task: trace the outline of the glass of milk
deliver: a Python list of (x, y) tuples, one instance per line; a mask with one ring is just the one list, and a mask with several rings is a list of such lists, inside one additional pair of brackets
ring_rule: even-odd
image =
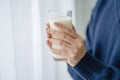
[[(51, 29), (60, 31), (61, 30), (57, 28), (54, 24), (54, 22), (58, 22), (63, 24), (67, 27), (71, 29), (72, 29), (72, 11), (70, 10), (60, 10), (56, 9), (58, 10), (52, 10), (48, 11), (49, 17), (50, 27)], [(52, 54), (55, 61), (65, 61), (66, 59), (65, 58), (60, 56), (61, 55), (55, 55), (54, 53)], [(59, 49), (57, 50), (61, 50), (64, 48), (62, 46), (54, 44), (52, 44), (52, 48)], [(55, 38), (55, 36), (52, 36), (52, 38)]]

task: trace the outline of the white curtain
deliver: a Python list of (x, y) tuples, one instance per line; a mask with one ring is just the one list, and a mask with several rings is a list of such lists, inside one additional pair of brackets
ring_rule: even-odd
[(51, 54), (51, 52), (47, 46), (46, 43), (46, 35), (45, 28), (46, 24), (48, 21), (48, 10), (53, 9), (71, 9), (73, 12), (73, 24), (74, 24), (76, 28), (78, 33), (82, 35), (83, 37), (85, 36), (85, 32), (86, 26), (89, 20), (91, 10), (95, 2), (95, 0), (46, 0), (0, 0), (0, 80), (72, 80), (69, 75), (67, 71), (66, 63), (62, 62), (57, 62), (53, 61)]

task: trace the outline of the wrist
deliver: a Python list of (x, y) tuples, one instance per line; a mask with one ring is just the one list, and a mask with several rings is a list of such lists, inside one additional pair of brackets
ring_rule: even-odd
[(71, 66), (73, 67), (80, 62), (83, 57), (84, 57), (86, 53), (86, 49), (87, 48), (83, 47), (82, 51), (77, 54), (80, 54), (68, 59), (67, 63)]

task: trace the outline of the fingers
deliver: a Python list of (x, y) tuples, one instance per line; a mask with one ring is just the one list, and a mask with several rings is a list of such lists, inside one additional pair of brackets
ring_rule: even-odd
[(50, 38), (49, 40), (51, 44), (54, 44), (59, 45), (65, 48), (66, 47), (72, 46), (66, 42), (62, 40)]
[(49, 28), (48, 33), (51, 34), (54, 38), (62, 40), (70, 44), (72, 44), (74, 41), (74, 39), (65, 33), (63, 32), (50, 29)]
[(51, 38), (52, 37), (51, 34), (47, 33), (47, 38)]
[[(64, 58), (67, 58), (68, 56), (68, 54), (67, 54), (70, 48), (69, 49), (69, 44), (67, 44), (58, 40), (52, 39), (48, 40), (46, 42), (48, 46), (54, 54), (58, 55)], [(52, 48), (52, 44), (54, 43), (55, 44), (62, 45), (62, 49), (58, 50), (59, 49)]]
[(46, 40), (46, 42), (49, 48), (53, 47), (52, 46), (52, 45), (49, 40)]
[[(74, 25), (72, 29), (67, 28), (66, 26), (60, 23), (55, 23), (55, 25), (58, 29), (59, 27), (59, 31), (50, 29), (50, 24), (47, 24), (47, 33), (48, 37), (47, 44), (50, 48), (53, 53), (67, 59), (66, 62), (72, 66), (74, 66), (83, 58), (86, 53), (86, 49), (85, 47), (83, 38), (75, 32), (75, 30)], [(57, 48), (57, 46), (56, 47), (53, 45), (56, 45), (60, 46), (60, 48)]]
[(75, 38), (79, 37), (78, 36), (74, 30), (72, 29), (66, 28), (68, 27), (60, 23), (56, 22), (55, 21), (54, 25), (59, 28), (60, 28), (60, 30), (66, 33), (72, 37)]
[(52, 37), (51, 34), (48, 33), (47, 30), (50, 29), (50, 24), (48, 23), (45, 25), (47, 26), (46, 29), (47, 34), (47, 38), (51, 38)]
[(48, 23), (46, 24), (47, 28), (50, 28), (50, 23)]

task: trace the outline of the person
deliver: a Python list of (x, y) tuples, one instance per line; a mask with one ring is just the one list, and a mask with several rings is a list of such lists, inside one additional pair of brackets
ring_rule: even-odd
[[(67, 63), (68, 71), (74, 80), (120, 80), (120, 0), (98, 0), (94, 9), (93, 10), (90, 22), (89, 22), (86, 33), (86, 40), (82, 40), (84, 39), (79, 35), (77, 33), (74, 29), (69, 29), (62, 24), (56, 22), (54, 23), (57, 27), (61, 29), (61, 31), (58, 31), (50, 29), (50, 26), (48, 22), (47, 27), (47, 29), (46, 29), (48, 36), (48, 38), (47, 43), (53, 53), (60, 55), (66, 58), (67, 58), (66, 63)], [(53, 49), (51, 46), (52, 43), (58, 44), (63, 46), (65, 47), (64, 50), (61, 50)], [(50, 36), (54, 35), (58, 36), (54, 39)]]

